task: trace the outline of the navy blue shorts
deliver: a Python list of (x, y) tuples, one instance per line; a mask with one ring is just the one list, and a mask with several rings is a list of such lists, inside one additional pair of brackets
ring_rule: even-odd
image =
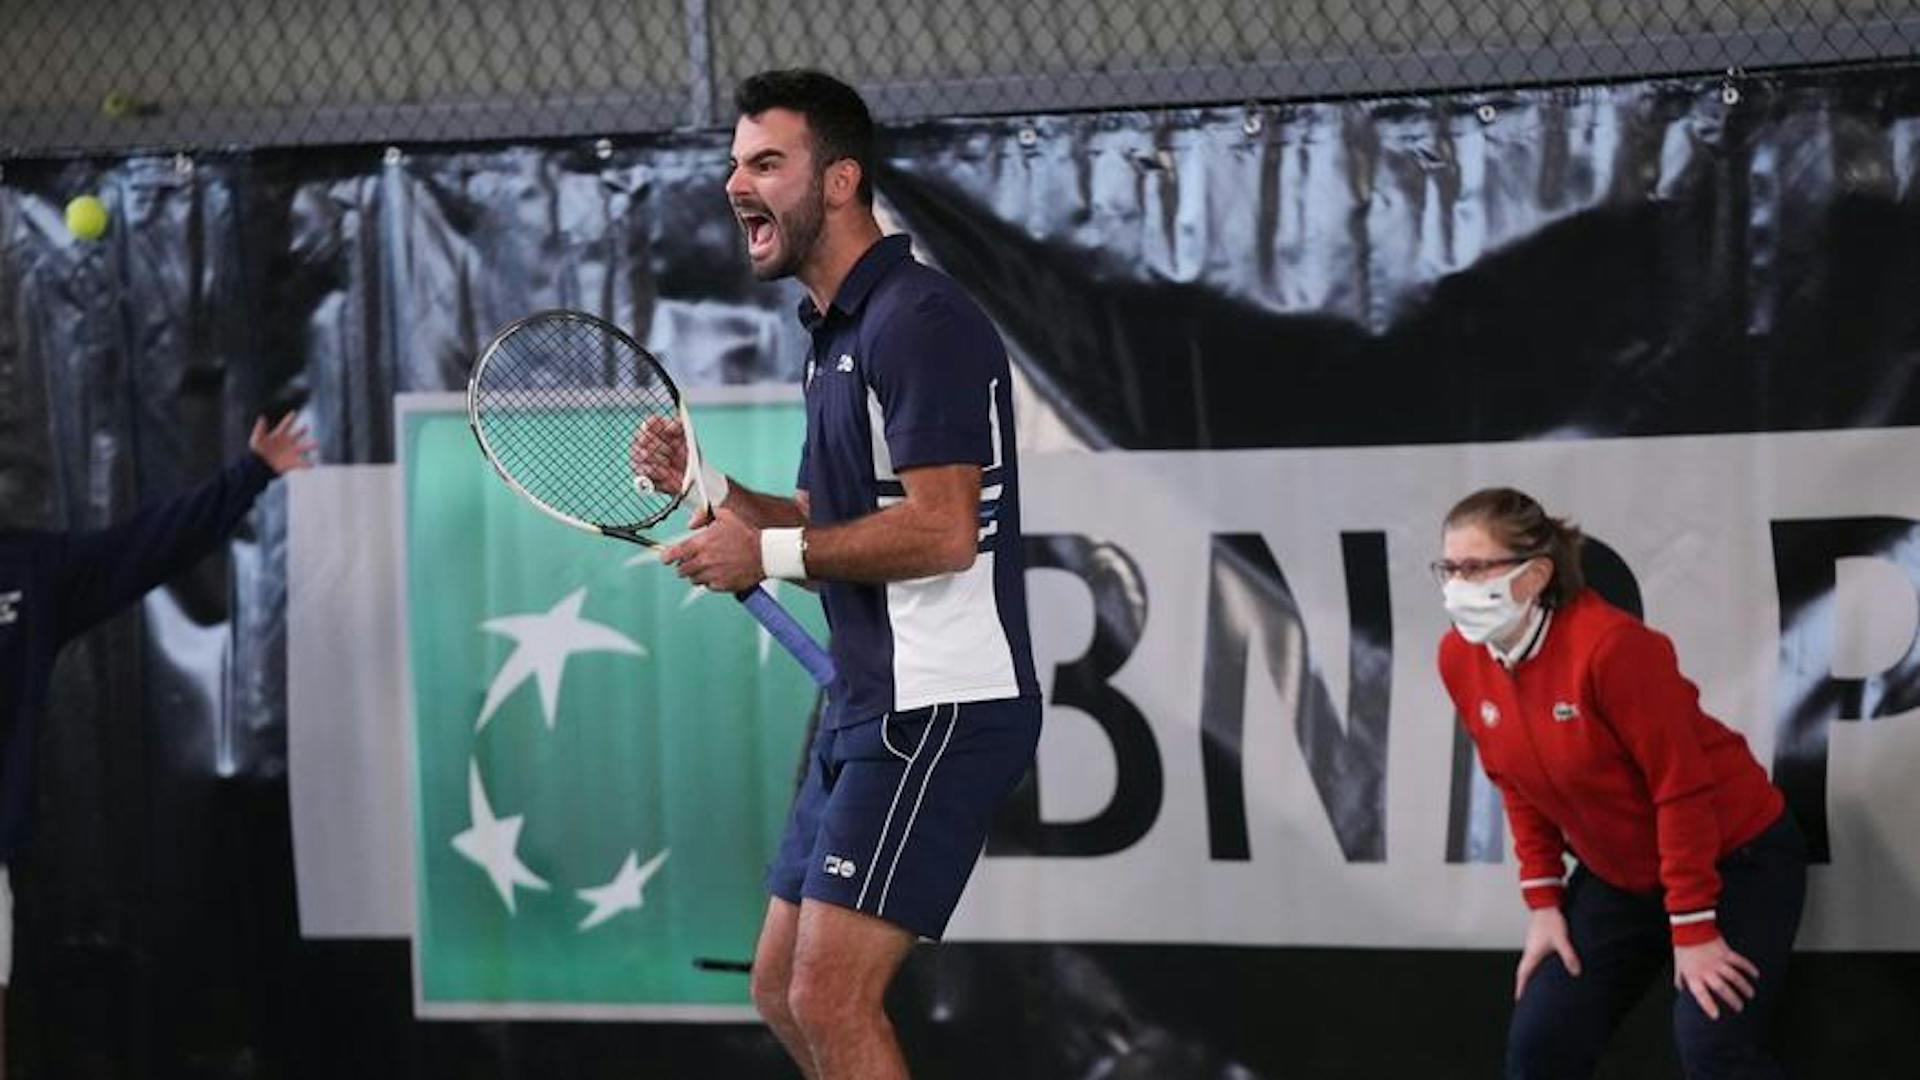
[(766, 881), (771, 894), (797, 904), (805, 897), (869, 913), (931, 940), (940, 938), (984, 845), (997, 806), (1022, 778), (1032, 763), (1040, 729), (1040, 701), (1031, 697), (935, 706), (818, 731), (785, 834)]

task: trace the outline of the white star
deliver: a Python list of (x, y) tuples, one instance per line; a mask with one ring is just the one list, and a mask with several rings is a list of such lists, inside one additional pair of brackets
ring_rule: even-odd
[(551, 730), (555, 724), (557, 701), (564, 665), (570, 655), (580, 652), (614, 652), (645, 657), (646, 648), (610, 627), (578, 617), (587, 592), (583, 586), (557, 603), (546, 613), (496, 617), (481, 624), (484, 630), (512, 638), (519, 644), (492, 679), (475, 731), (483, 729), (499, 705), (530, 676), (536, 679), (547, 726)]
[[(760, 627), (758, 633), (758, 658), (760, 666), (765, 667), (768, 661), (773, 641), (771, 633), (764, 627)], [(716, 594), (700, 585), (690, 585), (688, 593), (681, 602), (680, 609), (683, 610), (700, 600)], [(762, 581), (761, 586), (778, 602), (782, 579), (769, 578)]]
[(525, 819), (523, 814), (500, 819), (494, 816), (483, 787), (477, 762), (470, 762), (469, 802), (471, 823), (468, 828), (453, 838), (451, 842), (456, 851), (484, 869), (510, 913), (517, 913), (514, 890), (516, 885), (538, 890), (549, 889), (548, 883), (530, 871), (517, 856), (517, 841)]
[(643, 905), (642, 889), (668, 857), (669, 849), (664, 849), (642, 866), (636, 866), (637, 853), (630, 851), (619, 871), (609, 883), (595, 888), (577, 890), (577, 896), (593, 905), (593, 909), (578, 926), (578, 932), (584, 932), (609, 920), (622, 911), (639, 909)]
[[(762, 668), (767, 664), (773, 642), (770, 632), (763, 627), (759, 630), (758, 645), (758, 659)], [(624, 565), (628, 567), (658, 564), (660, 550), (651, 548), (629, 558)], [(714, 594), (703, 586), (690, 583), (689, 588), (679, 607), (683, 610), (700, 600)], [(762, 585), (777, 602), (781, 580), (769, 578), (763, 581)], [(694, 533), (690, 532), (659, 542), (666, 547), (690, 537)]]

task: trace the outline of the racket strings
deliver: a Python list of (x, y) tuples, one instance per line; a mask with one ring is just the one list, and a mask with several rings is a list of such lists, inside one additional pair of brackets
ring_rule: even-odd
[(597, 525), (643, 528), (664, 518), (680, 500), (680, 480), (662, 486), (635, 482), (642, 471), (664, 475), (672, 457), (658, 440), (640, 440), (639, 433), (648, 420), (673, 421), (681, 415), (675, 390), (654, 358), (608, 327), (575, 317), (551, 316), (524, 321), (497, 340), (476, 375), (471, 392), (474, 424), (496, 465), (531, 497), (564, 514)]

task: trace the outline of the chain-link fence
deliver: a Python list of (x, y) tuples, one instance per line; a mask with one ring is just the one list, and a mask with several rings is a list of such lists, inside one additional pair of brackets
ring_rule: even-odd
[(725, 124), (729, 90), (739, 76), (766, 67), (808, 65), (830, 69), (862, 87), (884, 120), (1308, 98), (1908, 60), (1920, 44), (1920, 2), (1884, 0), (1074, 0), (818, 0), (803, 5), (757, 0), (9, 0), (0, 10), (0, 154), (635, 133)]

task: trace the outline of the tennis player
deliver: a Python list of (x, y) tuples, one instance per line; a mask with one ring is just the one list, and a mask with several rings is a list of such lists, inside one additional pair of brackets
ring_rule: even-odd
[[(914, 260), (906, 235), (883, 236), (873, 213), (873, 124), (863, 100), (847, 85), (816, 71), (776, 71), (753, 76), (740, 85), (727, 194), (744, 235), (753, 273), (763, 281), (795, 276), (807, 291), (798, 313), (812, 340), (804, 370), (807, 428), (796, 490), (790, 497), (757, 493), (715, 474), (706, 482), (719, 511), (714, 521), (662, 555), (686, 578), (716, 589), (739, 590), (769, 577), (820, 582), (838, 669), (788, 828), (767, 879), (771, 896), (754, 962), (753, 995), (760, 1011), (808, 1078), (888, 1080), (908, 1073), (882, 1004), (885, 989), (916, 939), (940, 937), (984, 844), (994, 810), (1030, 766), (1039, 732), (1040, 706), (1029, 647), (1009, 366), (1003, 344), (988, 318), (952, 280)], [(683, 443), (636, 456), (659, 461), (655, 484), (678, 484), (685, 459)]]

